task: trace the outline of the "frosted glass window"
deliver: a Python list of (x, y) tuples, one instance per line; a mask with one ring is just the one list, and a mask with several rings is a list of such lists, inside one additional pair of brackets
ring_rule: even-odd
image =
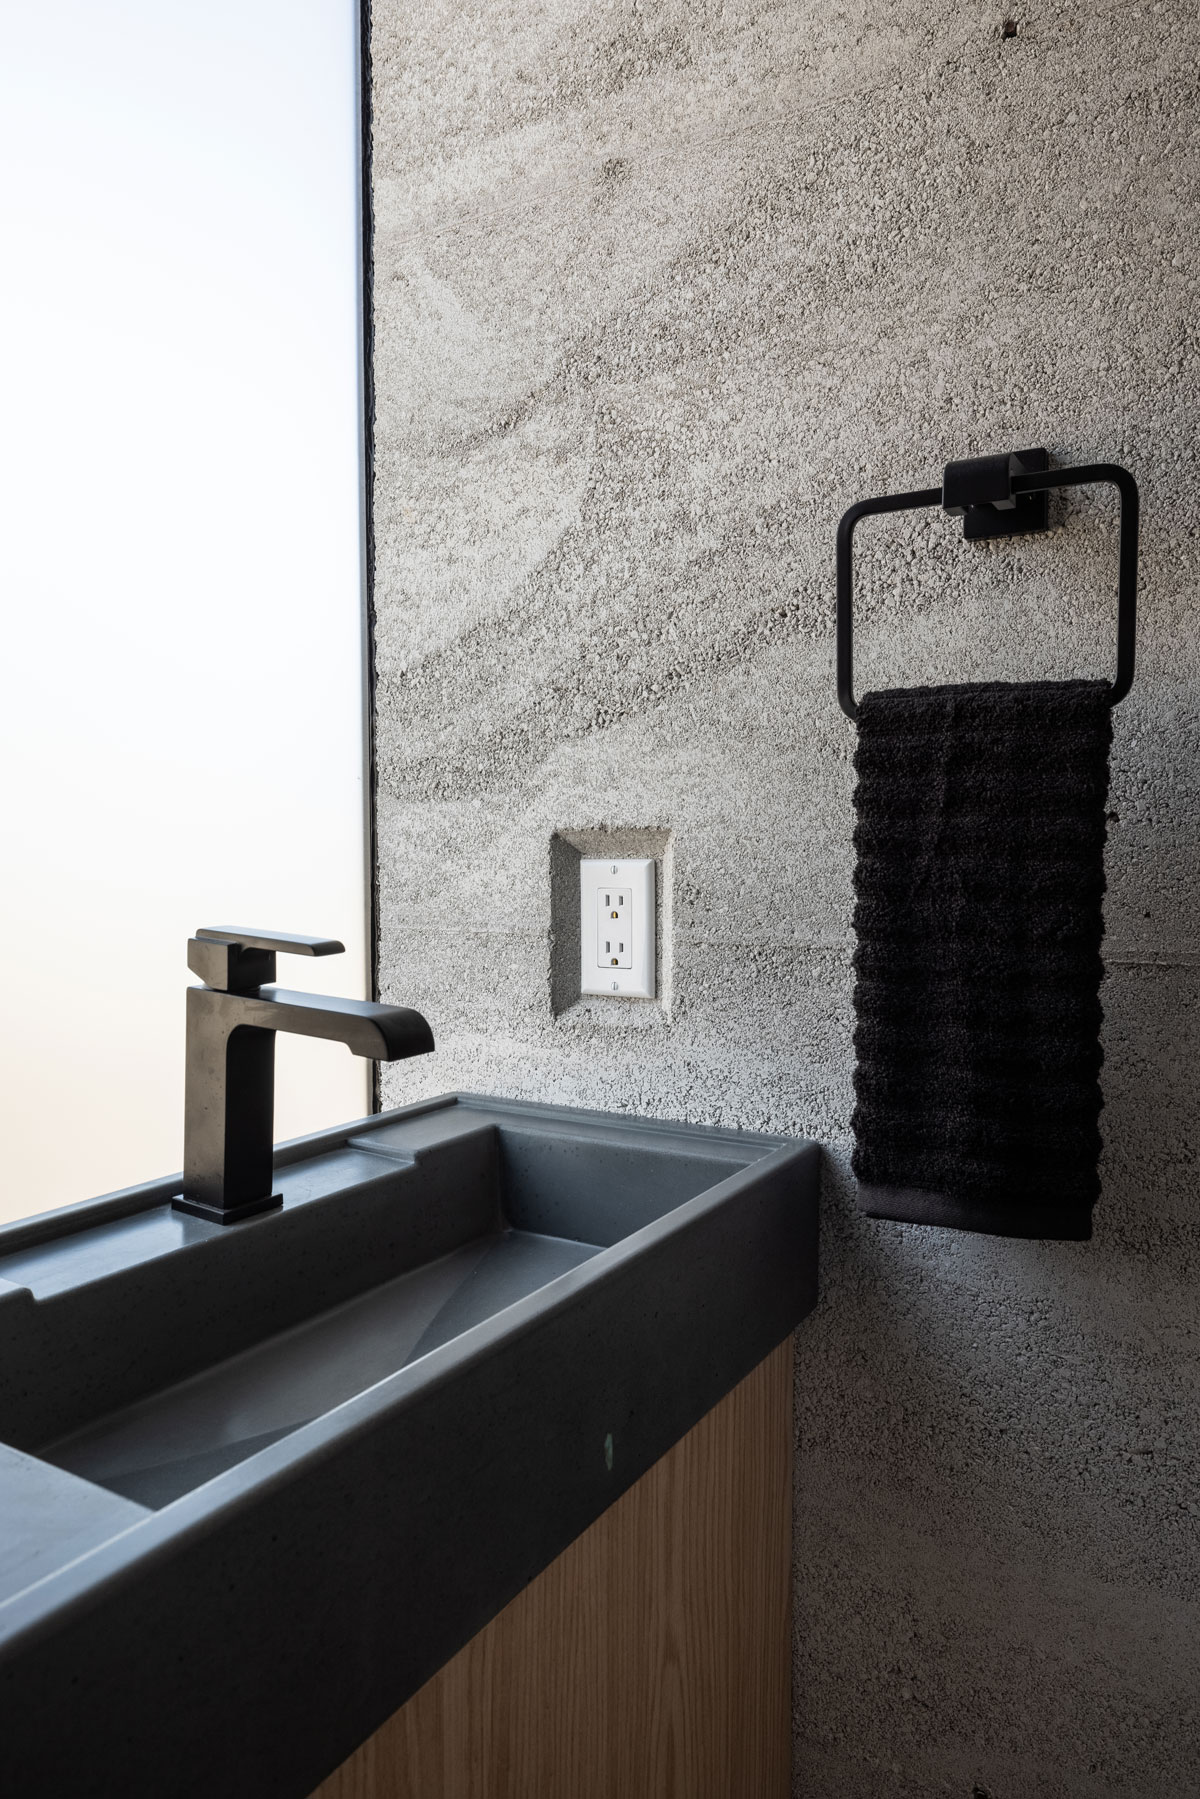
[[(349, 954), (317, 963), (280, 959), (283, 982), (360, 996), (366, 993), (360, 404), (360, 278), (356, 8), (346, 0), (63, 0), (0, 8), (0, 507), (2, 828), (0, 832), (0, 1112), (3, 1128), (1, 1217), (20, 1216), (176, 1170), (181, 1166), (185, 943), (197, 925), (245, 924), (340, 936)], [(277, 1138), (358, 1116), (367, 1109), (367, 1065), (338, 1045), (277, 1039)]]

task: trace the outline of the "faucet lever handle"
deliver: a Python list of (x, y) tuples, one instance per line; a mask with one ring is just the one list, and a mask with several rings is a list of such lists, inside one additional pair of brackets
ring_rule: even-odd
[(233, 992), (251, 991), (275, 979), (277, 952), (316, 956), (344, 953), (344, 945), (336, 940), (292, 933), (232, 928), (200, 927), (188, 944), (188, 966), (207, 986)]
[(196, 938), (205, 941), (234, 945), (247, 949), (258, 949), (270, 952), (278, 951), (314, 956), (322, 956), (344, 952), (344, 944), (336, 940), (284, 932), (231, 928), (199, 927), (195, 933)]

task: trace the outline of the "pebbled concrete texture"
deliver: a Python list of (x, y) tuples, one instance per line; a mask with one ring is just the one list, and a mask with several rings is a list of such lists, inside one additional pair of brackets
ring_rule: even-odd
[[(868, 4), (401, 4), (374, 0), (378, 744), (382, 992), (428, 1013), (440, 1053), (385, 1073), (388, 1104), (455, 1086), (817, 1137), (830, 1147), (822, 1304), (798, 1342), (796, 1792), (812, 1799), (961, 1794), (962, 1799), (1161, 1799), (1200, 1781), (1200, 1445), (1195, 1095), (1200, 1004), (1196, 443), (1200, 19), (1179, 0), (1139, 6)], [(1138, 684), (1116, 715), (1108, 865), (1104, 1195), (1091, 1245), (1026, 1245), (860, 1220), (849, 1187), (852, 730), (833, 699), (832, 548), (836, 517), (854, 498), (935, 483), (946, 458), (1043, 443), (1056, 461), (1123, 460), (1142, 482), (1144, 518)], [(859, 532), (858, 689), (928, 680), (1105, 674), (1112, 664), (1116, 505), (1090, 491), (1059, 500), (1046, 538), (969, 547), (939, 515), (872, 521)], [(552, 1004), (551, 847), (555, 834), (596, 844), (670, 834), (670, 990), (657, 1005)]]

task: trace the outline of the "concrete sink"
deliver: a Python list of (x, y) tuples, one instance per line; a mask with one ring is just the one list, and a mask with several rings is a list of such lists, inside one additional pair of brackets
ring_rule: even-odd
[(815, 1300), (817, 1151), (812, 1144), (456, 1095), (288, 1145), (277, 1156), (283, 1208), (226, 1228), (172, 1211), (170, 1180), (0, 1230), (0, 1687), (6, 1720), (4, 1766), (17, 1791), (151, 1791), (168, 1764), (177, 1794), (307, 1793), (793, 1329)]

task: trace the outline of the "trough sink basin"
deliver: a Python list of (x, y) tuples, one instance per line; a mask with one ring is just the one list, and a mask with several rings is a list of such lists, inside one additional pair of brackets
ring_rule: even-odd
[(808, 1143), (454, 1094), (287, 1146), (276, 1154), (282, 1208), (227, 1228), (172, 1211), (169, 1180), (0, 1230), (0, 1696), (7, 1720), (4, 1764), (18, 1791), (148, 1791), (169, 1762), (178, 1794), (306, 1794), (792, 1330), (815, 1300), (817, 1149)]

